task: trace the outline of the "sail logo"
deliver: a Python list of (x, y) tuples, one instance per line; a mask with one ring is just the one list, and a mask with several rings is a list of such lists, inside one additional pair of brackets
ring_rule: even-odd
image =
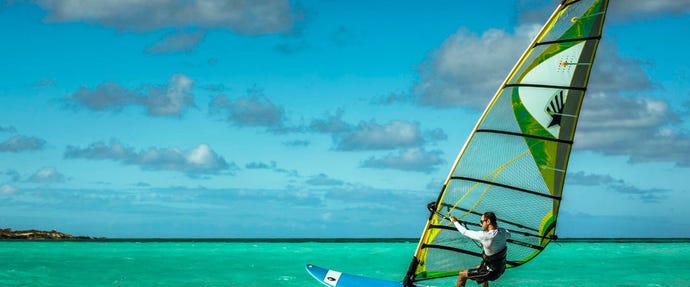
[(564, 92), (565, 91), (561, 90), (554, 94), (546, 108), (546, 112), (550, 115), (552, 119), (547, 128), (550, 128), (556, 126), (560, 126), (562, 118), (564, 108), (565, 100)]
[(530, 115), (534, 121), (555, 138), (559, 137), (560, 130), (563, 119), (566, 116), (564, 112), (568, 96), (567, 91), (560, 89), (538, 89), (526, 87), (520, 87), (520, 99), (523, 106)]
[(520, 83), (525, 84), (529, 84), (530, 86), (519, 87), (519, 94), (520, 100), (524, 107), (534, 119), (549, 133), (557, 139), (559, 136), (560, 130), (564, 117), (571, 116), (564, 113), (568, 95), (567, 89), (562, 87), (570, 87), (577, 68), (583, 65), (590, 65), (590, 63), (579, 63), (578, 60), (584, 48), (584, 40), (583, 43), (579, 43), (545, 59), (537, 65), (526, 72), (525, 76), (521, 79)]

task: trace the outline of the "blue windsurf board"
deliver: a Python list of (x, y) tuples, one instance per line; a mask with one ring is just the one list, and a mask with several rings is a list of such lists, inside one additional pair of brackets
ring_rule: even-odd
[(402, 283), (393, 281), (371, 278), (349, 274), (323, 268), (311, 264), (307, 264), (306, 269), (311, 276), (321, 283), (329, 287), (403, 287)]

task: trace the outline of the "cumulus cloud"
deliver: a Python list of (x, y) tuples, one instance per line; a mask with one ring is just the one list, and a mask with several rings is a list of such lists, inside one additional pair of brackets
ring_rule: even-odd
[(345, 183), (341, 180), (334, 179), (325, 174), (322, 173), (317, 175), (313, 176), (306, 181), (306, 183), (310, 185), (325, 186), (340, 186), (344, 184)]
[(419, 128), (419, 124), (396, 120), (384, 125), (379, 124), (373, 121), (367, 122), (362, 122), (355, 128), (350, 131), (345, 133), (341, 136), (336, 148), (339, 150), (380, 150), (393, 149), (403, 147), (407, 147), (418, 146), (422, 144), (424, 139)]
[(0, 195), (12, 195), (16, 194), (19, 190), (19, 189), (13, 186), (8, 184), (5, 184), (0, 186)]
[(16, 135), (0, 143), (0, 152), (11, 152), (16, 153), (20, 152), (27, 151), (39, 150), (45, 145), (46, 141), (42, 139), (35, 137), (30, 137), (26, 136)]
[(374, 119), (367, 122), (363, 121), (356, 125), (349, 124), (342, 119), (343, 111), (339, 110), (333, 114), (327, 114), (322, 118), (313, 119), (306, 130), (313, 132), (331, 134), (335, 149), (339, 151), (398, 150), (398, 154), (389, 154), (381, 158), (372, 157), (364, 161), (360, 166), (375, 168), (384, 168), (427, 172), (433, 169), (438, 164), (443, 162), (440, 158), (441, 151), (428, 152), (423, 149), (424, 145), (447, 139), (447, 135), (441, 129), (421, 130), (419, 123), (408, 122), (401, 120), (393, 120), (385, 124), (379, 124)]
[(590, 91), (610, 92), (631, 91), (643, 91), (652, 89), (654, 86), (648, 76), (643, 67), (652, 65), (637, 59), (623, 57), (618, 54), (616, 44), (611, 41), (602, 41), (599, 46), (595, 62), (591, 72), (589, 87)]
[(430, 56), (421, 66), (419, 79), (412, 88), (418, 104), (440, 108), (444, 107), (465, 106), (476, 109), (482, 109), (486, 106), (514, 63), (539, 30), (540, 25), (522, 25), (517, 28), (514, 35), (495, 29), (488, 30), (480, 36), (475, 35), (465, 29), (461, 29), (447, 39), (438, 50), (434, 51)]
[(378, 97), (376, 97), (372, 98), (371, 102), (372, 104), (381, 105), (386, 105), (398, 103), (405, 103), (410, 102), (414, 100), (414, 96), (408, 93), (397, 93), (391, 92), (391, 93)]
[(690, 148), (690, 135), (672, 128), (669, 123), (680, 123), (680, 116), (670, 109), (669, 104), (663, 100), (658, 100), (641, 97), (633, 98), (605, 93), (590, 93), (584, 101), (574, 145), (576, 149), (597, 151), (607, 155), (628, 155), (632, 162), (641, 162), (660, 161), (673, 162), (680, 166), (690, 166), (690, 156), (687, 152)]
[(408, 171), (430, 172), (437, 168), (435, 167), (445, 162), (444, 161), (441, 156), (442, 152), (438, 150), (427, 151), (421, 148), (411, 148), (402, 150), (397, 153), (391, 153), (380, 158), (372, 157), (362, 162), (361, 167), (394, 169)]
[(615, 21), (637, 21), (668, 14), (677, 15), (681, 15), (690, 14), (690, 0), (667, 0), (645, 1), (640, 2), (632, 0), (628, 0), (626, 1), (611, 1), (609, 5), (609, 11), (611, 11), (611, 19)]
[(346, 132), (352, 128), (351, 125), (342, 120), (344, 112), (343, 110), (339, 110), (332, 114), (327, 114), (322, 118), (317, 118), (312, 120), (309, 126), (308, 130), (319, 133), (336, 134)]
[(273, 161), (269, 164), (261, 162), (252, 162), (245, 165), (245, 168), (250, 169), (271, 169), (276, 168), (277, 163)]
[(656, 188), (650, 189), (642, 189), (628, 184), (620, 179), (616, 179), (609, 175), (597, 174), (591, 174), (580, 171), (575, 173), (569, 173), (567, 181), (569, 184), (591, 186), (596, 186), (605, 188), (608, 190), (620, 193), (628, 196), (634, 199), (638, 199), (648, 203), (657, 203), (668, 198), (669, 190)]
[(190, 91), (194, 83), (191, 79), (184, 75), (176, 74), (171, 77), (167, 85), (157, 86), (149, 86), (146, 94), (131, 91), (121, 86), (114, 82), (106, 82), (101, 84), (95, 88), (91, 89), (83, 87), (71, 95), (64, 98), (66, 103), (75, 107), (84, 107), (96, 111), (118, 111), (129, 106), (141, 106), (145, 108), (148, 115), (155, 116), (173, 116), (183, 114), (186, 109), (195, 107), (194, 98)]
[[(644, 69), (654, 64), (631, 58), (620, 56), (614, 41), (603, 41), (600, 45), (590, 79), (590, 84), (584, 103), (576, 137), (575, 148), (600, 152), (609, 155), (628, 155), (633, 162), (662, 161), (674, 162), (682, 166), (690, 166), (690, 155), (685, 151), (690, 150), (690, 135), (670, 125), (679, 123), (681, 117), (669, 107), (667, 102), (647, 97), (623, 97), (622, 92), (649, 92), (657, 88)], [(430, 54), (428, 59), (421, 65), (420, 75), (412, 90), (412, 95), (418, 104), (436, 107), (464, 106), (480, 110), (484, 108), (524, 49), (537, 32), (543, 21), (543, 11), (532, 9), (533, 14), (511, 34), (495, 29), (491, 29), (478, 36), (461, 29), (446, 40), (439, 49)], [(629, 10), (652, 16), (672, 10), (687, 14), (690, 1), (658, 1), (641, 5), (629, 5)], [(392, 95), (379, 101), (387, 103), (405, 100), (406, 96)], [(615, 5), (624, 5), (625, 1), (618, 1)]]
[(306, 140), (294, 140), (290, 141), (286, 141), (282, 142), (283, 144), (283, 145), (291, 147), (305, 147), (310, 145), (310, 141)]
[(180, 28), (191, 27), (228, 29), (237, 33), (251, 35), (284, 32), (288, 32), (299, 18), (300, 12), (294, 10), (289, 1), (285, 0), (258, 0), (254, 1), (232, 0), (194, 0), (190, 1), (162, 0), (153, 1), (143, 0), (133, 0), (127, 1), (113, 0), (91, 1), (70, 0), (60, 1), (40, 0), (35, 2), (48, 12), (47, 21), (52, 22), (73, 22), (78, 21), (96, 23), (122, 30), (147, 31), (175, 27)]
[(126, 106), (134, 104), (137, 102), (137, 94), (119, 86), (116, 82), (106, 82), (99, 85), (95, 89), (90, 89), (83, 87), (65, 99), (67, 102), (82, 106), (95, 111), (114, 110), (119, 110)]
[[(494, 94), (512, 66), (539, 30), (544, 20), (545, 12), (532, 8), (523, 14), (531, 16), (523, 20), (524, 24), (519, 25), (513, 34), (497, 29), (490, 29), (479, 35), (474, 35), (465, 29), (461, 29), (444, 41), (440, 48), (430, 54), (428, 58), (420, 65), (419, 78), (412, 89), (412, 95), (392, 94), (377, 101), (384, 103), (398, 102), (413, 99), (419, 104), (438, 108), (461, 106), (482, 110)], [(621, 57), (612, 41), (603, 41), (598, 51), (597, 62), (592, 71), (591, 88), (599, 91), (646, 90), (652, 88), (652, 84), (642, 68), (650, 64), (636, 59)], [(679, 14), (690, 14), (690, 0), (677, 1), (669, 0), (667, 1), (654, 1), (640, 5), (629, 5), (624, 1), (615, 1), (611, 5), (624, 6), (635, 15), (641, 14), (653, 16), (666, 12), (673, 11)], [(620, 11), (611, 7), (610, 11)], [(522, 8), (536, 6), (531, 4)]]
[(147, 108), (147, 112), (149, 115), (158, 116), (179, 115), (183, 113), (186, 108), (195, 107), (193, 96), (190, 91), (194, 83), (191, 79), (186, 76), (177, 73), (170, 78), (168, 85), (157, 87), (150, 87), (148, 96), (142, 97), (142, 104)]
[(589, 174), (581, 171), (573, 173), (568, 173), (567, 180), (569, 184), (583, 185), (588, 186), (598, 186), (612, 184), (624, 184), (623, 180), (616, 179), (609, 175), (597, 174)]
[(112, 160), (121, 162), (130, 165), (136, 165), (147, 170), (169, 170), (182, 172), (188, 175), (193, 176), (205, 174), (216, 174), (222, 171), (235, 168), (233, 163), (227, 163), (225, 159), (217, 154), (207, 144), (201, 144), (194, 148), (187, 150), (182, 150), (178, 148), (150, 148), (146, 150), (136, 151), (132, 147), (128, 147), (113, 139), (110, 143), (98, 142), (92, 144), (85, 148), (72, 146), (68, 146), (63, 156), (68, 159), (74, 159), (81, 158), (85, 159)]
[(286, 129), (285, 124), (285, 113), (284, 108), (276, 105), (259, 90), (255, 89), (250, 89), (247, 96), (231, 100), (227, 96), (221, 95), (216, 96), (209, 104), (209, 110), (214, 114), (220, 114), (227, 115), (226, 120), (239, 126), (258, 127), (265, 127), (272, 131), (282, 131)]
[(46, 167), (39, 170), (31, 176), (28, 180), (29, 182), (40, 183), (54, 183), (63, 182), (66, 178), (54, 168), (50, 167)]
[(206, 31), (195, 31), (193, 32), (176, 32), (167, 35), (146, 49), (145, 52), (151, 54), (165, 54), (182, 52), (187, 53), (191, 52), (204, 38), (206, 35)]
[(284, 112), (283, 108), (277, 106), (271, 102), (268, 98), (262, 97), (252, 97), (250, 98), (241, 98), (229, 103), (229, 119), (235, 122), (252, 126), (277, 126), (281, 125), (284, 116)]
[(420, 146), (429, 141), (437, 141), (446, 139), (446, 134), (440, 129), (436, 129), (428, 131), (421, 131), (419, 124), (400, 120), (394, 120), (386, 124), (380, 124), (373, 120), (367, 122), (363, 121), (355, 126), (342, 120), (343, 111), (339, 110), (334, 114), (328, 114), (321, 118), (317, 118), (312, 120), (307, 130), (319, 133), (331, 134), (333, 138), (337, 150), (346, 151), (371, 150), (388, 150)]
[(285, 174), (289, 176), (295, 177), (299, 176), (299, 173), (295, 170), (289, 170), (282, 168), (278, 167), (277, 163), (274, 161), (269, 162), (271, 163), (257, 162), (252, 162), (245, 165), (245, 168), (252, 170), (261, 170), (263, 169)]

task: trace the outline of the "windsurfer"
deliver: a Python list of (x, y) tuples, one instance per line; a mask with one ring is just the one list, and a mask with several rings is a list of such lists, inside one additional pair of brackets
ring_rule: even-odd
[(476, 281), (485, 287), (488, 286), (488, 281), (493, 281), (499, 278), (505, 270), (507, 249), (506, 242), (510, 237), (510, 233), (506, 230), (497, 226), (496, 215), (492, 212), (486, 212), (481, 217), (480, 224), (483, 231), (473, 231), (468, 229), (464, 226), (454, 216), (449, 217), (459, 232), (465, 236), (481, 243), (483, 251), (481, 264), (474, 269), (464, 270), (460, 272), (455, 287), (464, 287), (468, 278)]

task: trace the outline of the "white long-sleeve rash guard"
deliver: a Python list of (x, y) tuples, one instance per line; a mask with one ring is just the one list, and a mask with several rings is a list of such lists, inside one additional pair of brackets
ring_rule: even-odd
[(506, 240), (510, 238), (510, 232), (502, 228), (486, 231), (475, 231), (467, 229), (458, 222), (454, 222), (456, 229), (463, 235), (469, 238), (480, 241), (482, 245), (484, 254), (490, 256), (499, 252), (503, 250), (506, 246)]

